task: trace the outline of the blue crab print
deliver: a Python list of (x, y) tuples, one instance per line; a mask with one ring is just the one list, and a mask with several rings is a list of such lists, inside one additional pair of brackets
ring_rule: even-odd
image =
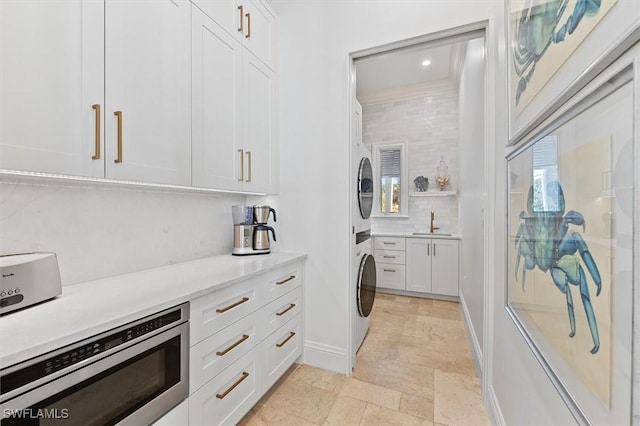
[(589, 17), (598, 14), (601, 6), (601, 0), (577, 0), (574, 8), (565, 22), (561, 24), (560, 20), (569, 4), (569, 0), (552, 0), (533, 5), (530, 0), (526, 8), (518, 14), (513, 42), (514, 50), (514, 65), (516, 73), (519, 79), (516, 92), (516, 106), (519, 102), (521, 95), (525, 90), (535, 70), (536, 66), (551, 44), (557, 44), (565, 40), (566, 36), (572, 34), (585, 16)]
[(569, 225), (581, 226), (585, 231), (585, 220), (581, 213), (571, 210), (565, 214), (565, 200), (560, 182), (552, 181), (546, 185), (543, 203), (544, 207), (540, 209), (538, 201), (534, 207), (534, 187), (530, 187), (527, 199), (527, 210), (521, 212), (519, 217), (522, 222), (519, 227), (515, 239), (517, 251), (515, 267), (516, 281), (518, 277), (520, 261), (524, 260), (522, 272), (522, 287), (524, 292), (526, 270), (533, 270), (536, 266), (543, 272), (549, 272), (554, 284), (566, 297), (570, 328), (569, 337), (574, 337), (576, 330), (573, 296), (569, 285), (578, 286), (594, 346), (590, 352), (594, 354), (599, 351), (600, 344), (596, 317), (593, 309), (585, 272), (580, 263), (580, 257), (596, 286), (596, 296), (601, 293), (602, 282), (599, 271), (586, 243), (580, 233), (569, 229)]

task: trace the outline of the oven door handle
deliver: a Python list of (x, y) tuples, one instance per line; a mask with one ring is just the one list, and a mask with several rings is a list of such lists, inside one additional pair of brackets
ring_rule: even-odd
[(94, 362), (65, 375), (49, 381), (43, 378), (44, 383), (25, 392), (24, 388), (15, 389), (24, 393), (16, 397), (0, 403), (0, 418), (4, 417), (5, 413), (30, 407), (105, 371), (160, 345), (179, 335), (183, 337), (180, 342), (181, 374), (180, 381), (170, 389), (176, 388), (176, 404), (188, 397), (188, 389), (189, 323), (185, 322), (174, 327)]

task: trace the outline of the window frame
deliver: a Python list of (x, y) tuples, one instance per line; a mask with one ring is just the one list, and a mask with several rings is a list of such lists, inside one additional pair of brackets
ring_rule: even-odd
[[(401, 218), (405, 218), (409, 217), (408, 207), (409, 208), (408, 172), (407, 149), (407, 140), (399, 140), (395, 141), (387, 141), (370, 144), (373, 165), (374, 187), (374, 202), (371, 217)], [(380, 152), (384, 150), (392, 150), (395, 149), (400, 149), (400, 209), (398, 213), (391, 212), (385, 213), (381, 211), (381, 164), (380, 162), (381, 156)]]

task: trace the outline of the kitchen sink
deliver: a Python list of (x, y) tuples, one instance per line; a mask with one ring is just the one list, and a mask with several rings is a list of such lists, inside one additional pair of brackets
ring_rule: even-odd
[(436, 236), (452, 236), (452, 234), (448, 233), (435, 233), (417, 232), (413, 232), (412, 235), (420, 235), (429, 236), (427, 235)]

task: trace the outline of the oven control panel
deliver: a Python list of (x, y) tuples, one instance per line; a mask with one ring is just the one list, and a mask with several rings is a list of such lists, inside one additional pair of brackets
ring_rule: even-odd
[(93, 338), (76, 344), (70, 349), (0, 377), (0, 394), (5, 394), (26, 384), (59, 371), (126, 343), (143, 337), (157, 330), (182, 322), (182, 311), (178, 309), (155, 318), (122, 328), (114, 332), (106, 332), (106, 336)]

